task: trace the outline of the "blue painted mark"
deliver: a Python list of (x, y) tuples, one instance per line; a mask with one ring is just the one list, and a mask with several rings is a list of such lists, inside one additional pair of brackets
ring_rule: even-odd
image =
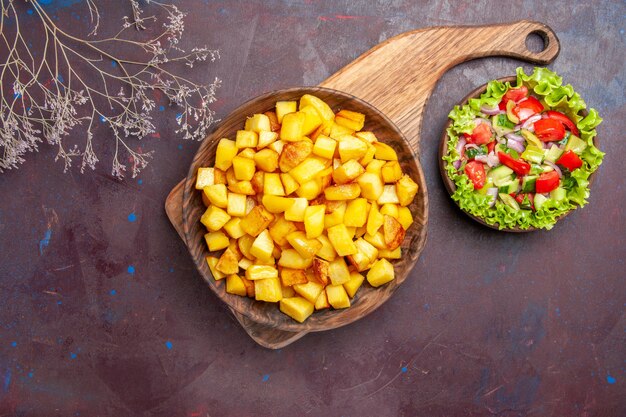
[(133, 212), (128, 215), (128, 221), (131, 222), (135, 222), (137, 218), (136, 214)]
[(16, 341), (12, 341), (11, 344), (12, 347), (16, 347), (17, 346), (17, 342)]
[(42, 255), (45, 248), (47, 248), (50, 242), (52, 234), (52, 229), (48, 228), (45, 233), (43, 238), (39, 242), (39, 249), (40, 255)]
[(113, 290), (110, 290), (110, 295), (114, 296), (114, 295), (118, 294), (117, 293), (115, 289), (111, 289)]
[(423, 307), (425, 311), (429, 311), (430, 310), (430, 306), (427, 302)]
[(401, 369), (402, 374), (403, 373), (406, 373), (408, 370), (407, 366), (403, 366)]
[(132, 275), (133, 274), (135, 273), (135, 267), (131, 265), (129, 265), (127, 269), (127, 272)]
[(617, 379), (612, 376), (607, 374), (607, 377), (606, 378), (608, 383), (611, 384), (615, 384)]
[(174, 347), (173, 346), (172, 342), (168, 340), (168, 341), (165, 342), (165, 345), (168, 350), (170, 350)]
[(182, 113), (178, 113), (176, 116), (177, 121), (178, 120), (182, 119), (183, 114)]
[(12, 374), (10, 369), (7, 369), (5, 373), (4, 380), (4, 384), (3, 389), (4, 387), (4, 392), (8, 392), (11, 382), (11, 380)]
[(52, 3), (52, 0), (40, 0), (39, 3), (43, 5), (48, 5)]
[(142, 185), (143, 184), (143, 180), (141, 179), (138, 180), (138, 185)]
[(70, 359), (72, 359), (72, 360), (76, 358), (77, 356), (77, 354), (73, 352), (70, 352)]
[(116, 66), (117, 68), (117, 62), (114, 60), (111, 61), (111, 66), (115, 68)]
[(57, 80), (62, 83), (64, 82), (64, 79), (62, 75), (60, 74), (57, 75)]
[(100, 121), (103, 123), (106, 122), (107, 119), (105, 119), (107, 118), (101, 115), (100, 117)]
[(559, 318), (561, 314), (560, 315), (560, 311), (559, 307), (557, 307), (556, 306), (555, 311), (556, 314)]
[(30, 8), (27, 10), (27, 14), (32, 15), (33, 15), (34, 11), (34, 10)]
[(28, 377), (31, 378), (35, 375), (34, 374), (32, 371), (28, 373)]
[(17, 92), (14, 93), (14, 98), (20, 98), (21, 96), (21, 94)]
[(173, 273), (174, 272), (174, 268), (172, 267), (170, 267), (169, 270), (170, 273)]
[[(55, 11), (59, 9), (68, 7), (74, 4), (79, 3), (83, 0), (40, 0), (39, 2), (42, 6), (46, 6), (46, 11)], [(58, 19), (57, 15), (53, 17)]]
[(165, 110), (165, 106), (161, 105), (159, 107), (159, 111), (164, 111)]
[(179, 150), (182, 150), (183, 148), (182, 144), (179, 144), (178, 147)]
[(262, 380), (263, 382), (267, 382), (270, 378), (270, 375), (269, 374), (265, 374), (264, 376), (263, 374)]
[(57, 301), (57, 305), (62, 305), (62, 301)]
[(619, 33), (620, 31), (620, 34), (624, 34), (625, 33), (624, 29), (620, 29)]

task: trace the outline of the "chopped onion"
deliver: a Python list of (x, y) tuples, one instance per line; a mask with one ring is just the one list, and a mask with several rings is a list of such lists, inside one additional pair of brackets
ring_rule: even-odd
[(492, 127), (492, 125), (491, 121), (483, 118), (477, 118), (475, 119), (474, 120), (476, 126), (478, 126), (480, 124), (486, 124), (490, 127)]
[(499, 159), (495, 154), (491, 153), (488, 155), (478, 155), (474, 158), (475, 160), (486, 164), (490, 167), (495, 167), (493, 166), (499, 165)]
[(521, 136), (514, 133), (508, 133), (510, 134), (506, 134), (505, 136), (507, 139), (522, 143), (525, 141), (524, 137)]
[(466, 150), (467, 149), (471, 149), (471, 148), (475, 149), (479, 149), (480, 147), (476, 144), (469, 144), (465, 145)]
[(555, 164), (550, 161), (546, 160), (545, 159), (544, 163), (549, 166), (553, 168), (556, 172), (558, 174), (559, 178), (562, 178), (562, 172), (560, 168)]
[(530, 130), (532, 128), (534, 131), (534, 126), (533, 128), (534, 123), (542, 118), (542, 115), (538, 114), (536, 114), (527, 119), (526, 121), (522, 123), (521, 128)]
[(457, 160), (453, 163), (454, 168), (457, 170), (460, 168), (461, 164), (461, 160), (459, 159)]
[(517, 141), (509, 139), (507, 142), (507, 146), (512, 149), (518, 152), (519, 153), (521, 153), (525, 151), (525, 146), (521, 143)]
[(498, 106), (494, 107), (488, 107), (484, 105), (482, 106), (481, 106), (480, 110), (483, 114), (490, 115), (490, 116), (499, 114), (504, 112), (501, 110), (500, 110)]
[(490, 203), (490, 207), (492, 207), (495, 205), (498, 195), (498, 188), (494, 188), (496, 187), (487, 189), (486, 194), (489, 195), (493, 197), (491, 202)]

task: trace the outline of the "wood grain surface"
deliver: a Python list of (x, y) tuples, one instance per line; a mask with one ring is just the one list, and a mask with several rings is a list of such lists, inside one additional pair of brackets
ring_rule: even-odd
[[(302, 337), (306, 332), (327, 330), (348, 324), (368, 314), (387, 300), (407, 276), (424, 246), (426, 238), (427, 204), (426, 184), (419, 160), (419, 142), (424, 108), (439, 77), (450, 67), (465, 60), (490, 55), (505, 55), (545, 64), (559, 54), (559, 43), (553, 30), (537, 22), (521, 21), (506, 25), (470, 27), (437, 27), (408, 32), (394, 37), (375, 47), (323, 82), (320, 86), (342, 90), (373, 104), (373, 108), (346, 95), (340, 100), (335, 93), (321, 89), (272, 92), (247, 102), (232, 113), (203, 143), (194, 158), (184, 188), (179, 183), (165, 202), (170, 219), (180, 233), (180, 217), (169, 214), (180, 210), (178, 204), (182, 201), (182, 228), (186, 242), (198, 269), (209, 286), (234, 312), (237, 319), (256, 342), (268, 348), (280, 348)], [(194, 187), (195, 175), (198, 167), (212, 164), (217, 141), (223, 137), (233, 137), (249, 115), (269, 110), (275, 101), (282, 99), (298, 99), (304, 92), (310, 91), (328, 101), (335, 110), (344, 106), (365, 113), (368, 124), (365, 128), (374, 130), (378, 137), (394, 146), (399, 152), (403, 167), (420, 186), (419, 194), (411, 208), (416, 222), (408, 231), (403, 248), (410, 255), (396, 262), (396, 280), (381, 289), (364, 288), (353, 302), (353, 306), (346, 310), (317, 312), (303, 324), (297, 323), (278, 311), (275, 306), (226, 293), (223, 282), (213, 280), (205, 259), (208, 254), (203, 240), (204, 228), (198, 221), (205, 207)], [(545, 42), (543, 52), (533, 52), (525, 48), (526, 37), (533, 32), (539, 34)], [(397, 124), (401, 132), (397, 132), (386, 120), (385, 116)], [(408, 140), (400, 139), (404, 132)]]

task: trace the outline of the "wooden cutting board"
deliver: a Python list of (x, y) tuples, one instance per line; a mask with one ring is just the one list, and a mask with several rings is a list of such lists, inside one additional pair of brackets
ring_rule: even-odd
[[(420, 150), (419, 146), (423, 112), (426, 104), (439, 78), (450, 68), (467, 60), (490, 56), (509, 56), (545, 66), (556, 58), (560, 49), (559, 41), (554, 32), (546, 25), (530, 21), (519, 21), (501, 25), (434, 27), (404, 33), (394, 37), (374, 47), (351, 63), (321, 83), (320, 86), (344, 91), (368, 102), (388, 116), (404, 134), (409, 142), (415, 158), (419, 159)], [(253, 340), (265, 348), (279, 349), (303, 337), (307, 333), (284, 331), (261, 325), (234, 311), (236, 318)], [(179, 235), (184, 240), (182, 212), (182, 200), (185, 180), (181, 180), (168, 195), (165, 205), (166, 213)], [(526, 49), (526, 39), (531, 34), (538, 34), (544, 40), (544, 49), (538, 53)]]

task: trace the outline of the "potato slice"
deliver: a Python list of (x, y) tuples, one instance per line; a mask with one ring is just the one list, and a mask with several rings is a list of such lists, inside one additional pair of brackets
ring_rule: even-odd
[(394, 149), (388, 145), (384, 143), (380, 142), (375, 142), (372, 144), (376, 149), (375, 158), (379, 160), (392, 161), (397, 161), (398, 159), (397, 155)]
[(285, 195), (289, 195), (291, 194), (298, 189), (300, 185), (298, 183), (289, 173), (281, 173), (280, 176), (282, 182), (284, 187)]
[(363, 275), (358, 272), (350, 272), (350, 277), (349, 281), (345, 282), (343, 285), (349, 297), (352, 298), (356, 295), (356, 293), (361, 286), (365, 279)]
[(326, 291), (322, 291), (318, 297), (318, 298), (315, 303), (314, 308), (315, 306), (315, 310), (320, 310), (330, 308), (330, 305), (327, 298)]
[(304, 125), (306, 118), (305, 114), (301, 112), (295, 112), (283, 115), (282, 124), (280, 132), (280, 139), (285, 141), (289, 141), (293, 142), (298, 141), (302, 138)]
[(264, 131), (271, 131), (271, 125), (270, 120), (268, 116), (264, 114), (255, 114), (251, 117), (247, 118), (244, 129), (247, 131), (253, 131), (257, 133)]
[(315, 157), (308, 157), (294, 168), (289, 171), (289, 174), (301, 185), (315, 178), (319, 174), (327, 167), (326, 162), (323, 158)]
[(343, 257), (339, 257), (329, 263), (329, 275), (332, 285), (340, 285), (346, 282), (350, 279), (350, 272), (346, 263)]
[(202, 216), (200, 220), (202, 224), (206, 226), (209, 231), (218, 231), (230, 220), (231, 216), (227, 212), (220, 208), (216, 206), (209, 206)]
[(228, 201), (227, 190), (226, 185), (222, 184), (216, 184), (207, 186), (203, 189), (203, 193), (208, 199), (211, 204), (218, 207), (223, 208), (227, 208)]
[(259, 235), (262, 231), (268, 227), (270, 223), (274, 220), (274, 215), (267, 211), (263, 206), (257, 205), (243, 218), (240, 224), (243, 230), (248, 234), (255, 237)]
[(263, 149), (270, 146), (272, 144), (278, 140), (278, 133), (275, 131), (270, 132), (262, 131), (259, 134), (258, 138), (257, 149)]
[(343, 285), (330, 285), (325, 288), (329, 304), (335, 309), (341, 309), (350, 307), (350, 300), (346, 291)]
[(282, 172), (287, 172), (299, 165), (302, 162), (312, 153), (313, 148), (313, 144), (305, 140), (302, 141), (285, 143), (279, 158), (279, 167)]
[(230, 216), (234, 216), (239, 217), (245, 216), (246, 210), (247, 199), (246, 195), (234, 193), (230, 192), (232, 193), (228, 193), (227, 208), (227, 212)]
[(274, 172), (278, 167), (278, 161), (279, 157), (278, 153), (271, 149), (266, 148), (259, 151), (254, 155), (254, 161), (257, 167), (262, 170), (266, 172)]
[(315, 281), (310, 281), (304, 284), (297, 284), (293, 286), (295, 292), (307, 300), (311, 303), (314, 304), (317, 299), (319, 295), (325, 288), (319, 283)]
[(388, 161), (383, 166), (381, 172), (384, 183), (394, 183), (398, 181), (403, 175), (401, 167), (398, 161)]
[(239, 130), (236, 134), (236, 138), (235, 142), (237, 148), (241, 149), (246, 148), (253, 148), (257, 146), (258, 142), (258, 134), (253, 131), (243, 130)]
[(283, 119), (286, 114), (293, 113), (297, 111), (297, 101), (278, 101), (276, 104), (276, 114), (278, 123), (282, 123)]
[(331, 121), (335, 119), (335, 114), (327, 103), (315, 96), (310, 94), (306, 94), (301, 97), (299, 105), (300, 110), (305, 107), (310, 106), (314, 107), (317, 111), (322, 119), (326, 121)]
[(366, 232), (371, 235), (375, 235), (383, 224), (384, 220), (383, 216), (380, 212), (378, 208), (378, 204), (374, 201), (372, 201), (370, 209), (366, 226)]
[(365, 115), (361, 113), (356, 112), (347, 110), (340, 110), (335, 116), (335, 122), (340, 125), (346, 127), (355, 131), (359, 131), (363, 128), (365, 120)]
[(226, 277), (226, 292), (232, 294), (243, 296), (246, 297), (247, 293), (246, 287), (242, 279), (237, 274), (233, 274)]
[(339, 155), (343, 164), (349, 160), (354, 159), (358, 160), (364, 156), (367, 152), (368, 148), (367, 144), (358, 138), (347, 136), (340, 139), (338, 145)]
[(287, 236), (287, 240), (292, 247), (302, 256), (306, 258), (311, 258), (321, 249), (322, 245), (317, 239), (309, 239), (304, 232), (296, 231), (291, 233)]
[(320, 235), (317, 239), (323, 246), (317, 251), (316, 255), (321, 258), (329, 262), (334, 260), (338, 256), (332, 244), (326, 235)]
[(355, 160), (350, 160), (333, 170), (332, 177), (335, 183), (339, 185), (354, 181), (358, 177), (366, 171), (361, 164)]
[(317, 205), (315, 206), (308, 206), (305, 210), (304, 224), (305, 224), (306, 237), (309, 239), (313, 239), (321, 235), (324, 229), (325, 205)]
[(237, 253), (233, 248), (229, 246), (222, 254), (219, 259), (215, 267), (216, 269), (224, 274), (229, 275), (238, 273), (239, 269), (238, 263), (240, 258)]
[(386, 215), (384, 216), (383, 231), (384, 239), (387, 249), (393, 250), (399, 247), (403, 241), (405, 236), (405, 231), (401, 224), (394, 218), (390, 216)]
[(383, 191), (377, 200), (377, 204), (381, 205), (389, 203), (394, 204), (398, 204), (399, 200), (396, 191), (396, 185), (392, 184), (383, 186)]
[(358, 183), (351, 183), (340, 185), (327, 187), (324, 191), (325, 198), (328, 200), (351, 200), (357, 198), (361, 192), (361, 188)]
[(348, 227), (360, 227), (366, 224), (368, 212), (368, 201), (364, 198), (356, 198), (348, 202), (345, 214), (344, 220), (344, 224)]
[(245, 276), (247, 280), (253, 281), (263, 279), (278, 278), (278, 273), (277, 269), (272, 266), (264, 265), (252, 265), (247, 268)]
[(295, 202), (290, 207), (285, 210), (285, 219), (292, 221), (303, 222), (305, 217), (306, 208), (309, 206), (308, 199), (299, 197), (291, 199)]
[(307, 269), (312, 263), (312, 258), (307, 258), (303, 257), (294, 249), (286, 249), (282, 251), (281, 256), (278, 262), (278, 266), (285, 267), (295, 269)]
[(418, 186), (409, 176), (405, 174), (400, 179), (396, 184), (396, 188), (399, 204), (404, 207), (409, 205), (413, 200), (418, 190)]
[(201, 167), (202, 168), (198, 168), (196, 179), (195, 188), (199, 190), (209, 186), (215, 184), (215, 173), (213, 167), (209, 168), (205, 168)]
[[(318, 258), (313, 259), (312, 267), (314, 276), (317, 281), (324, 286), (328, 285), (330, 281), (329, 268), (329, 262)], [(321, 242), (320, 245), (321, 248)]]
[(316, 140), (312, 151), (314, 154), (327, 159), (332, 159), (335, 153), (337, 143), (335, 140), (323, 135), (319, 135)]
[(284, 298), (280, 300), (280, 311), (289, 316), (295, 320), (301, 323), (305, 321), (314, 311), (314, 304), (302, 297), (290, 297), (288, 298)]
[(338, 255), (341, 256), (345, 256), (355, 254), (357, 251), (351, 236), (346, 227), (345, 224), (339, 224), (332, 227), (327, 230), (328, 237)]
[(367, 279), (370, 284), (374, 287), (378, 287), (388, 282), (389, 282), (395, 278), (395, 274), (393, 266), (387, 259), (378, 259), (370, 269), (367, 275)]
[(291, 198), (287, 198), (274, 195), (269, 195), (267, 194), (263, 196), (262, 201), (263, 206), (271, 213), (275, 214), (284, 212), (294, 205), (296, 199)]
[(255, 299), (260, 301), (275, 302), (279, 302), (282, 298), (282, 289), (279, 278), (275, 277), (276, 278), (260, 279), (254, 281), (255, 293)]
[(211, 256), (207, 256), (206, 259), (208, 265), (212, 275), (215, 280), (220, 280), (226, 277), (226, 275), (217, 269), (216, 266), (219, 261), (219, 258)]
[(282, 285), (286, 287), (290, 287), (297, 284), (304, 284), (308, 282), (308, 280), (304, 270), (298, 269), (285, 268), (281, 268), (281, 272), (280, 273)]
[(239, 181), (250, 181), (255, 173), (255, 164), (254, 160), (245, 157), (235, 156), (232, 161), (235, 179)]
[[(274, 133), (279, 131), (281, 126), (276, 113), (272, 111), (267, 111), (269, 112), (262, 113), (267, 116), (270, 122), (270, 130), (273, 134)], [(260, 132), (259, 132), (259, 136), (262, 133)], [(260, 141), (260, 136), (259, 138)]]
[(216, 157), (214, 166), (219, 169), (223, 171), (227, 171), (231, 167), (232, 163), (232, 159), (234, 158), (238, 151), (235, 141), (230, 140), (225, 138), (221, 138), (216, 149)]
[[(229, 246), (230, 242), (228, 237), (221, 231), (215, 232), (210, 232), (204, 235), (204, 237), (210, 252), (218, 251), (225, 248)], [(321, 248), (321, 242), (320, 245)]]
[(250, 249), (250, 254), (254, 256), (257, 260), (262, 261), (268, 261), (272, 259), (272, 254), (274, 247), (274, 243), (267, 229), (265, 229), (257, 236)]

